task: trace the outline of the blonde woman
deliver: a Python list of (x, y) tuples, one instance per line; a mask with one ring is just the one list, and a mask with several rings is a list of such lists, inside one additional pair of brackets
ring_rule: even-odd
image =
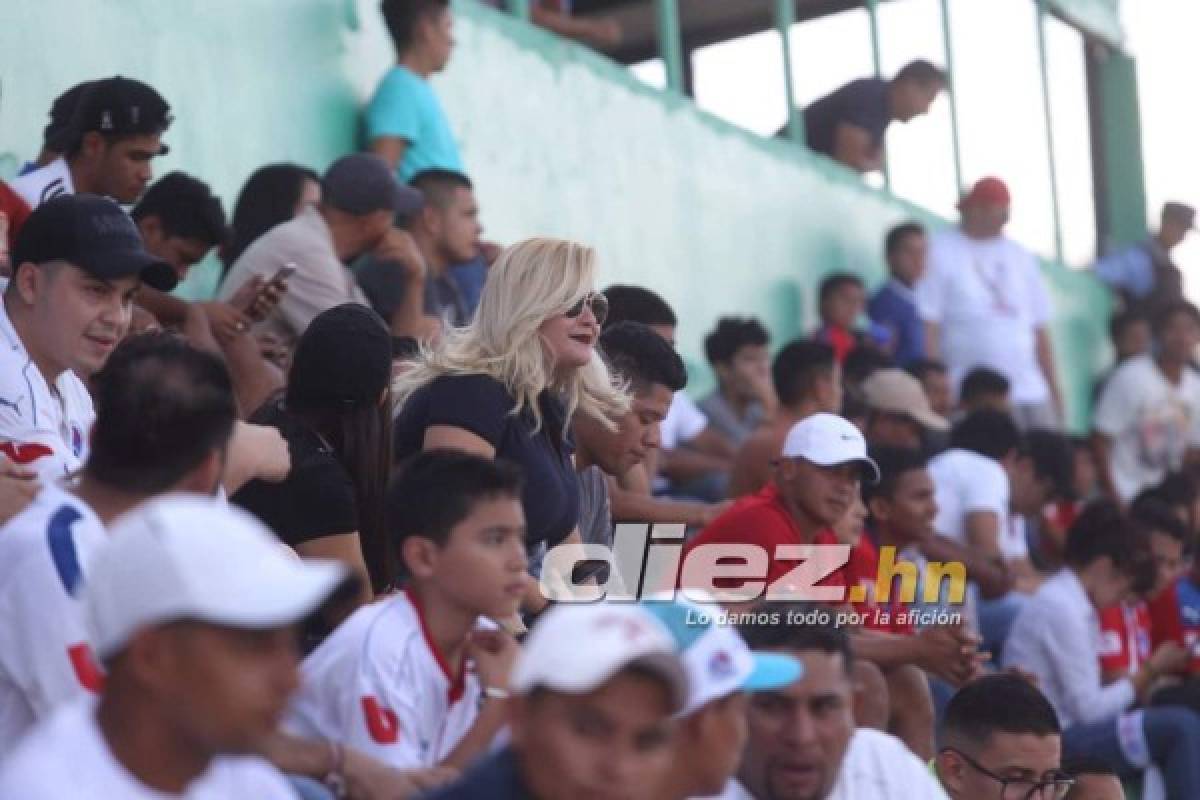
[(612, 422), (628, 411), (628, 396), (614, 384), (594, 347), (607, 311), (607, 299), (593, 288), (595, 253), (590, 247), (557, 239), (530, 239), (508, 248), (491, 267), (476, 315), (468, 327), (448, 330), (434, 349), (422, 351), (415, 365), (396, 380), (395, 390), (399, 411), (395, 426), (395, 455), (399, 461), (425, 449), (452, 448), (519, 464), (524, 475), (523, 505), (527, 523), (527, 549), (544, 542), (550, 548), (577, 534), (580, 491), (572, 460), (573, 445), (568, 437), (570, 417), (577, 412)]

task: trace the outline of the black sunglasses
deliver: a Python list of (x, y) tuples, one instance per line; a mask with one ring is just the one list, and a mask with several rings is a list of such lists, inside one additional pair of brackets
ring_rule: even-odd
[(589, 292), (581, 298), (570, 308), (565, 312), (565, 316), (572, 319), (579, 317), (583, 312), (585, 305), (589, 307), (598, 325), (602, 326), (608, 315), (609, 307), (607, 297), (599, 292)]
[(1075, 779), (1063, 772), (1055, 771), (1041, 781), (1026, 779), (1007, 779), (990, 771), (962, 752), (952, 748), (946, 748), (943, 750), (954, 753), (976, 771), (1000, 784), (999, 800), (1063, 800), (1075, 783)]

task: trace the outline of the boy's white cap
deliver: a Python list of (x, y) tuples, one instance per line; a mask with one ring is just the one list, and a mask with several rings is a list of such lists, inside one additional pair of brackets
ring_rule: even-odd
[(208, 497), (178, 493), (151, 500), (119, 518), (110, 528), (110, 540), (89, 563), (82, 595), (95, 653), (102, 659), (119, 651), (138, 630), (166, 622), (186, 619), (243, 629), (271, 629), (293, 624), (313, 612), (350, 579), (344, 566), (333, 560), (299, 560), (254, 516)]
[(790, 429), (785, 440), (782, 453), (782, 458), (800, 458), (820, 466), (834, 466), (854, 462), (858, 462), (868, 467), (874, 481), (878, 481), (880, 473), (877, 465), (867, 454), (866, 441), (857, 427), (842, 417), (827, 413), (817, 413), (804, 418)]
[(683, 598), (660, 594), (643, 601), (642, 605), (659, 619), (670, 632), (680, 653), (689, 682), (689, 699), (680, 716), (692, 714), (713, 701), (739, 691), (754, 692), (782, 689), (801, 679), (804, 674), (803, 663), (788, 654), (751, 651), (738, 631), (724, 622), (727, 612), (714, 602), (699, 604)]
[(636, 665), (656, 673), (666, 681), (672, 692), (672, 712), (684, 708), (688, 693), (688, 683), (671, 635), (655, 617), (636, 604), (591, 603), (557, 605), (542, 615), (523, 644), (510, 680), (511, 689), (517, 694), (527, 694), (539, 687), (566, 694), (584, 694), (598, 689), (623, 669)]

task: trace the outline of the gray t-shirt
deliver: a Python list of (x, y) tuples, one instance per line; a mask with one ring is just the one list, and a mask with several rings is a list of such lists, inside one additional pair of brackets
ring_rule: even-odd
[[(580, 489), (580, 510), (578, 526), (583, 544), (600, 544), (611, 549), (614, 539), (611, 512), (611, 506), (604, 472), (597, 466), (591, 466), (578, 473)], [(545, 542), (539, 543), (529, 556), (529, 570), (532, 575), (540, 577), (542, 565), (546, 552)], [(576, 581), (595, 574), (599, 583), (604, 583), (609, 575), (607, 567), (576, 568)]]
[(731, 439), (735, 445), (740, 445), (750, 436), (763, 420), (763, 409), (760, 403), (755, 402), (749, 405), (745, 415), (741, 417), (732, 409), (718, 389), (709, 394), (697, 404), (708, 418), (709, 425)]

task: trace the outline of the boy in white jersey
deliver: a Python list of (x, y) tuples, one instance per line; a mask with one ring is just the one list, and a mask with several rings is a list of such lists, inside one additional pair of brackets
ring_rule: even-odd
[(43, 204), (27, 219), (12, 249), (14, 273), (0, 304), (0, 448), (12, 461), (30, 467), (45, 479), (59, 477), (78, 468), (86, 458), (87, 439), (96, 414), (83, 381), (100, 369), (129, 328), (135, 294), (142, 283), (167, 292), (176, 284), (175, 274), (169, 266), (148, 254), (132, 221), (112, 201), (93, 195), (70, 195)]
[(526, 561), (520, 475), (512, 465), (454, 451), (429, 451), (416, 456), (389, 490), (388, 521), (406, 578), (403, 593), (356, 611), (304, 661), (302, 687), (293, 701), (285, 727), (294, 733), (342, 742), (403, 770), (440, 765), (462, 768), (485, 750), (505, 721), (508, 674), (519, 647), (509, 635), (484, 623), (485, 618), (501, 619), (515, 615), (523, 590)]
[(120, 798), (130, 800), (175, 797), (214, 800), (293, 798), (294, 794), (279, 772), (256, 755), (273, 733), (298, 678), (297, 622), (320, 607), (348, 578), (344, 567), (332, 560), (302, 562), (286, 555), (273, 535), (252, 516), (200, 495), (172, 494), (151, 501), (114, 522), (111, 540), (89, 564), (89, 579), (82, 592), (91, 643), (107, 668), (106, 688), (99, 701), (68, 705), (33, 731), (0, 770), (0, 796), (16, 798)]

